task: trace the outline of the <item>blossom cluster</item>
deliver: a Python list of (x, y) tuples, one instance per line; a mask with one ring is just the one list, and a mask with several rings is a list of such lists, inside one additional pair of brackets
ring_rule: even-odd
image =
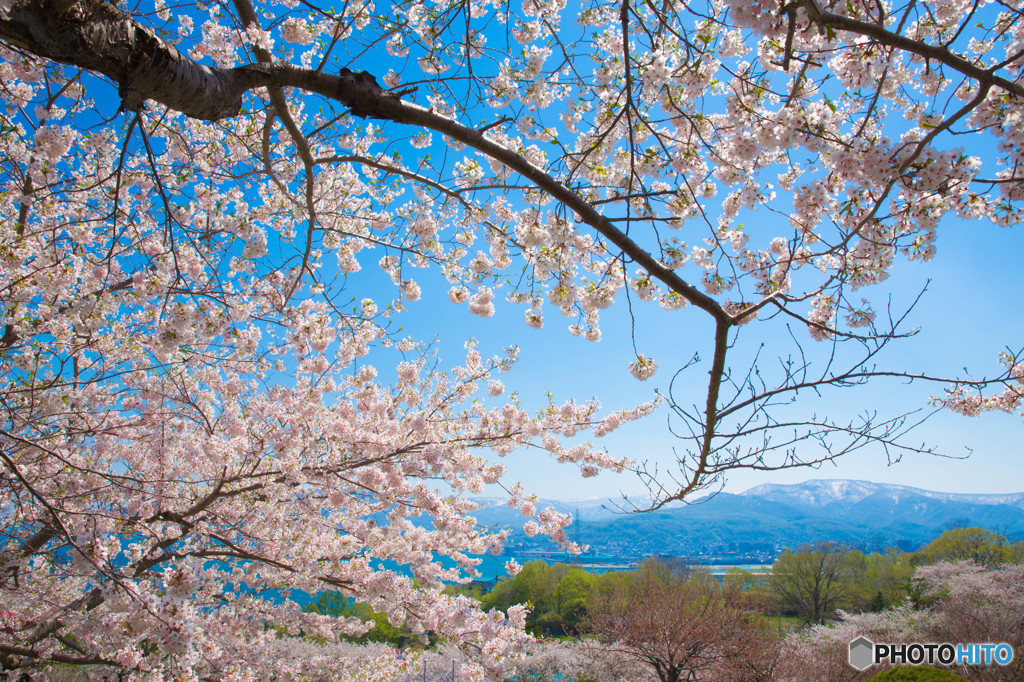
[[(498, 552), (512, 531), (481, 528), (471, 497), (505, 481), (502, 458), (533, 446), (589, 476), (632, 465), (585, 442), (655, 412), (658, 401), (603, 413), (595, 400), (569, 399), (526, 411), (506, 384), (516, 352), (486, 359), (473, 343), (453, 368), (400, 332), (405, 312), (423, 305), (435, 288), (482, 319), (508, 314), (535, 330), (563, 321), (570, 334), (596, 343), (614, 306), (659, 306), (657, 313), (714, 319), (720, 359), (744, 325), (770, 324), (778, 311), (807, 329), (809, 339), (880, 338), (869, 293), (902, 262), (931, 259), (946, 217), (1019, 224), (1024, 193), (1024, 121), (1019, 86), (1024, 27), (1013, 7), (988, 7), (983, 22), (970, 22), (976, 2), (943, 0), (895, 25), (885, 3), (857, 0), (834, 5), (716, 0), (673, 7), (554, 0), (375, 3), (354, 1), (330, 10), (288, 0), (236, 4), (237, 17), (222, 4), (154, 0), (116, 14), (172, 67), (234, 86), (284, 75), (317, 88), (262, 86), (245, 93), (239, 114), (212, 121), (193, 119), (159, 101), (107, 111), (103, 79), (0, 45), (0, 400), (0, 516), (3, 643), (33, 664), (66, 659), (141, 676), (245, 678), (238, 661), (266, 661), (278, 634), (330, 642), (365, 631), (367, 623), (300, 612), (289, 596), (333, 588), (421, 634), (444, 637), (466, 655), (466, 676), (501, 678), (527, 643), (521, 612), (485, 613), (443, 587), (475, 576), (478, 554)], [(985, 396), (961, 384), (935, 402), (963, 414), (1021, 410), (1022, 364), (1007, 354), (999, 393)], [(332, 98), (339, 72), (365, 69), (407, 120), (375, 120), (366, 109)], [(527, 534), (544, 534), (570, 548), (567, 516), (539, 508), (527, 491), (507, 486)], [(647, 382), (673, 359), (647, 357), (635, 341), (614, 370)], [(305, 674), (320, 650), (268, 663), (280, 678)], [(375, 653), (353, 667), (400, 675), (404, 664)], [(36, 6), (21, 0), (0, 5), (1, 30)], [(736, 375), (723, 366), (711, 375), (710, 395)]]

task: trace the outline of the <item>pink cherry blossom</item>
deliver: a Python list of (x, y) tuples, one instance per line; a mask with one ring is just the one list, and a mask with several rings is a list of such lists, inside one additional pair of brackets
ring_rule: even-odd
[[(878, 285), (939, 254), (949, 219), (1016, 226), (1024, 215), (1023, 23), (1016, 7), (955, 0), (926, 3), (905, 16), (867, 0), (842, 3), (727, 0), (672, 6), (555, 1), (312, 5), (291, 0), (190, 3), (150, 0), (128, 6), (81, 0), (57, 22), (73, 33), (86, 14), (112, 22), (69, 43), (50, 34), (55, 3), (0, 2), (0, 373), (5, 420), (0, 426), (1, 645), (31, 675), (54, 663), (89, 667), (90, 674), (145, 679), (406, 676), (416, 663), (373, 648), (350, 651), (339, 639), (365, 633), (368, 623), (299, 611), (293, 598), (332, 589), (458, 651), (464, 679), (507, 678), (528, 645), (523, 609), (490, 614), (444, 587), (477, 576), (478, 555), (497, 552), (513, 531), (483, 529), (472, 497), (507, 477), (501, 458), (530, 446), (577, 467), (582, 477), (642, 466), (587, 443), (675, 402), (672, 396), (604, 412), (595, 400), (566, 398), (527, 412), (516, 398), (515, 349), (490, 357), (475, 343), (455, 362), (400, 330), (429, 300), (465, 304), (476, 317), (520, 320), (534, 329), (562, 316), (570, 334), (592, 342), (620, 338), (616, 305), (629, 314), (632, 358), (665, 314), (679, 320), (678, 357), (658, 357), (667, 368), (690, 367), (706, 397), (690, 418), (681, 477), (650, 482), (658, 504), (689, 496), (733, 469), (814, 465), (832, 457), (767, 446), (778, 419), (766, 411), (796, 395), (859, 382), (877, 372), (869, 362), (801, 385), (801, 369), (771, 385), (759, 367), (738, 366), (732, 349), (788, 323), (795, 339), (878, 348), (901, 337), (897, 315), (879, 314)], [(993, 378), (953, 380), (933, 403), (961, 414), (1022, 413), (1024, 373), (1018, 353), (1006, 352)], [(567, 516), (538, 507), (528, 492), (509, 484), (509, 504), (524, 514), (523, 534), (547, 536), (571, 550)], [(812, 419), (795, 440), (841, 438), (898, 449), (888, 432)], [(655, 360), (637, 355), (609, 372), (659, 382)], [(759, 431), (741, 444), (732, 429)]]

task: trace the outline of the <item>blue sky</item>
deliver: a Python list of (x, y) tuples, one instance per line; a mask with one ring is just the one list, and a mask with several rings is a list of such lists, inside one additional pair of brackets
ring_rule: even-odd
[[(690, 368), (678, 385), (680, 402), (703, 404), (713, 329), (707, 316), (691, 308), (667, 314), (652, 304), (635, 305), (637, 351), (655, 359), (661, 369), (650, 381), (640, 383), (629, 374), (628, 365), (634, 358), (630, 316), (621, 292), (614, 307), (602, 313), (602, 341), (595, 344), (570, 335), (566, 327), (573, 322), (545, 307), (545, 328), (533, 331), (523, 321), (523, 308), (498, 301), (496, 316), (483, 320), (446, 300), (447, 283), (416, 271), (424, 295), (397, 321), (417, 340), (437, 338), (443, 365), (461, 361), (464, 341), (476, 337), (484, 354), (498, 354), (506, 344), (520, 345), (520, 363), (503, 380), (529, 408), (543, 405), (550, 390), (556, 400), (597, 398), (610, 411), (651, 400), (656, 389), (665, 392), (674, 372), (698, 352), (706, 364)], [(916, 336), (893, 343), (880, 360), (880, 369), (944, 376), (993, 376), (1001, 372), (997, 354), (1008, 347), (1016, 351), (1024, 342), (1024, 317), (1019, 313), (1022, 278), (1017, 262), (1024, 247), (1024, 232), (947, 218), (939, 229), (937, 257), (927, 263), (898, 263), (888, 283), (861, 291), (881, 316), (890, 297), (896, 314), (906, 308), (927, 284), (928, 290), (906, 324), (921, 330)], [(940, 411), (912, 434), (908, 441), (936, 446), (942, 452), (966, 460), (911, 454), (891, 466), (881, 448), (871, 446), (816, 469), (802, 468), (775, 472), (733, 471), (724, 488), (734, 493), (765, 482), (792, 483), (814, 478), (851, 478), (961, 492), (1024, 492), (1021, 439), (1024, 429), (1020, 416), (990, 413), (974, 419)], [(574, 466), (558, 465), (542, 452), (520, 452), (506, 458), (511, 481), (521, 480), (528, 489), (546, 498), (571, 499), (643, 494), (647, 490), (635, 476), (604, 473), (593, 479), (582, 480)], [(853, 415), (876, 408), (882, 418), (915, 409), (929, 410), (929, 396), (942, 394), (942, 385), (930, 383), (905, 384), (889, 378), (861, 387), (829, 393), (822, 399), (802, 394), (792, 414)], [(666, 426), (667, 408), (594, 443), (616, 456), (648, 461), (667, 474), (673, 470), (673, 448), (681, 445)], [(777, 358), (794, 350), (783, 320), (753, 323), (741, 329), (739, 344), (731, 353), (735, 367), (762, 342), (761, 368), (777, 367)], [(759, 210), (750, 230), (786, 234), (785, 218)], [(395, 295), (390, 283), (373, 277), (369, 290), (356, 285), (347, 291), (386, 302)], [(990, 157), (994, 151), (992, 140), (977, 135), (969, 152)], [(802, 328), (794, 331), (808, 352), (825, 352), (827, 345), (813, 342)], [(378, 250), (361, 259), (366, 270), (373, 270)], [(894, 138), (906, 121), (893, 116)], [(691, 239), (684, 229), (680, 236), (695, 244), (703, 234)], [(408, 132), (384, 126), (384, 134)], [(546, 113), (553, 124), (559, 107)]]
[[(696, 353), (709, 360), (712, 330), (707, 316), (690, 308), (667, 314), (652, 304), (635, 305), (637, 351), (654, 358), (661, 368), (654, 378), (641, 384), (626, 369), (634, 357), (629, 314), (623, 296), (602, 317), (603, 340), (596, 344), (571, 336), (565, 328), (572, 322), (548, 308), (543, 330), (531, 330), (523, 321), (523, 308), (498, 302), (496, 316), (484, 320), (447, 301), (447, 285), (439, 276), (416, 272), (424, 296), (395, 321), (418, 341), (438, 337), (438, 350), (445, 365), (457, 364), (464, 356), (463, 344), (470, 337), (478, 338), (483, 354), (496, 354), (512, 342), (521, 346), (519, 365), (502, 380), (529, 408), (543, 405), (550, 390), (556, 400), (597, 398), (610, 411), (650, 400), (655, 389), (666, 391), (673, 373)], [(1020, 313), (1021, 274), (1017, 263), (1024, 248), (1023, 231), (947, 219), (939, 229), (938, 254), (930, 263), (900, 263), (888, 283), (863, 292), (881, 313), (890, 294), (896, 309), (909, 304), (930, 278), (929, 289), (909, 321), (921, 329), (920, 335), (895, 343), (883, 358), (884, 368), (949, 376), (962, 375), (964, 366), (975, 376), (999, 374), (998, 351), (1024, 344), (1024, 317)], [(1019, 416), (992, 413), (975, 419), (941, 412), (918, 429), (913, 440), (939, 446), (943, 452), (959, 456), (974, 451), (968, 460), (909, 455), (891, 467), (878, 448), (867, 448), (818, 469), (797, 469), (770, 473), (739, 471), (729, 476), (725, 490), (736, 492), (766, 482), (787, 483), (816, 478), (853, 478), (961, 492), (1024, 492), (1021, 460), (1024, 425)], [(642, 494), (646, 489), (635, 476), (606, 473), (584, 481), (574, 467), (557, 464), (541, 452), (518, 452), (506, 459), (512, 481), (520, 480), (541, 497), (568, 499)], [(822, 401), (803, 394), (795, 409), (822, 414), (853, 414), (876, 407), (882, 415), (928, 407), (928, 396), (942, 393), (938, 384), (904, 385), (893, 379), (827, 395)], [(667, 409), (595, 442), (615, 456), (648, 461), (671, 473), (677, 444), (666, 424)], [(732, 354), (741, 358), (763, 341), (762, 367), (773, 367), (779, 354), (792, 350), (783, 322), (757, 322), (741, 329), (740, 344)], [(383, 303), (396, 295), (393, 286), (375, 267), (380, 249), (361, 256), (364, 269), (344, 292), (358, 299), (368, 295)], [(689, 368), (676, 395), (683, 402), (704, 402), (706, 367)], [(808, 351), (822, 351), (824, 346), (811, 341), (804, 330), (795, 330)], [(381, 71), (398, 62), (381, 54), (372, 67)], [(780, 220), (758, 214), (759, 228), (773, 229), (762, 221)], [(101, 98), (112, 91), (100, 88), (89, 93)], [(373, 360), (383, 370), (388, 362)], [(403, 136), (408, 128), (392, 131)]]
[[(513, 342), (521, 347), (519, 364), (503, 381), (529, 407), (541, 407), (549, 390), (556, 400), (597, 398), (610, 411), (649, 401), (656, 389), (666, 392), (671, 377), (696, 353), (709, 362), (713, 329), (707, 316), (691, 308), (667, 314), (652, 304), (635, 305), (637, 351), (655, 359), (660, 368), (656, 376), (641, 384), (627, 372), (634, 357), (630, 315), (621, 292), (614, 307), (602, 313), (603, 340), (596, 345), (567, 333), (572, 321), (545, 307), (545, 328), (533, 331), (523, 321), (523, 308), (500, 301), (506, 291), (497, 291), (497, 314), (484, 320), (447, 301), (447, 283), (435, 274), (411, 272), (423, 288), (423, 298), (396, 320), (413, 338), (426, 341), (436, 336), (443, 366), (461, 362), (465, 340), (476, 337), (484, 355), (496, 354)], [(998, 352), (1024, 344), (1024, 317), (1018, 312), (1022, 278), (1016, 263), (1024, 247), (1024, 232), (948, 218), (939, 229), (938, 254), (930, 263), (899, 263), (888, 283), (861, 292), (881, 315), (890, 297), (897, 313), (910, 304), (930, 279), (929, 289), (910, 317), (908, 326), (922, 328), (917, 336), (894, 343), (881, 358), (881, 369), (945, 376), (963, 376), (965, 367), (976, 377), (999, 374)], [(918, 429), (909, 440), (937, 446), (942, 452), (959, 457), (974, 452), (967, 460), (911, 454), (891, 466), (880, 448), (868, 447), (818, 469), (805, 468), (768, 473), (738, 470), (729, 476), (725, 490), (736, 492), (765, 482), (790, 483), (815, 478), (852, 478), (962, 492), (1024, 492), (1019, 440), (1024, 428), (1020, 416), (991, 413), (975, 419), (940, 412)], [(542, 452), (518, 452), (506, 459), (512, 481), (519, 480), (542, 497), (568, 499), (642, 494), (647, 490), (635, 476), (604, 473), (593, 479), (581, 479), (575, 467), (556, 464)], [(876, 408), (882, 417), (920, 408), (928, 411), (928, 397), (942, 394), (941, 385), (921, 383), (909, 385), (890, 379), (824, 396), (800, 395), (795, 414), (851, 415)], [(677, 441), (666, 426), (667, 409), (595, 442), (615, 456), (649, 461), (663, 472), (672, 472)], [(777, 367), (777, 358), (794, 350), (783, 320), (754, 323), (742, 328), (733, 361), (753, 352), (762, 341), (761, 367)], [(395, 297), (393, 285), (374, 271), (380, 249), (360, 256), (364, 269), (345, 292), (357, 297), (370, 296), (382, 303)], [(706, 365), (689, 368), (676, 395), (683, 403), (703, 403), (706, 389)], [(786, 218), (759, 210), (749, 229), (772, 234), (787, 234)], [(970, 152), (990, 157), (994, 151), (992, 140), (979, 136)], [(795, 333), (808, 352), (825, 352), (827, 345), (814, 343), (802, 328)], [(408, 134), (410, 129), (383, 123), (383, 136)], [(355, 65), (382, 71), (396, 61), (382, 55), (383, 65)], [(692, 238), (684, 229), (679, 235), (696, 244), (704, 233)], [(545, 113), (553, 125), (559, 107)], [(446, 154), (435, 134), (435, 153)], [(906, 123), (895, 116), (891, 125), (899, 127)]]
[[(414, 337), (425, 340), (437, 335), (443, 364), (459, 363), (466, 339), (477, 338), (483, 354), (497, 353), (509, 342), (521, 345), (520, 362), (503, 380), (527, 406), (540, 406), (550, 390), (557, 400), (597, 398), (608, 411), (651, 399), (655, 388), (665, 392), (672, 374), (696, 352), (709, 359), (711, 329), (705, 315), (691, 309), (666, 313), (650, 304), (635, 306), (637, 349), (658, 361), (659, 373), (647, 382), (636, 381), (626, 369), (632, 358), (629, 314), (622, 300), (602, 317), (603, 341), (594, 344), (568, 334), (568, 320), (548, 312), (543, 330), (532, 330), (522, 321), (523, 308), (500, 303), (495, 317), (483, 320), (448, 302), (444, 287), (424, 287), (423, 299), (410, 305), (400, 324)], [(900, 263), (888, 283), (863, 292), (881, 312), (891, 294), (895, 308), (908, 304), (930, 279), (928, 290), (910, 317), (910, 326), (920, 327), (920, 334), (890, 345), (883, 368), (961, 377), (965, 366), (974, 377), (998, 374), (997, 352), (1024, 340), (1024, 317), (1020, 313), (1021, 272), (1017, 264), (1024, 245), (1022, 230), (951, 220), (939, 227), (938, 255), (928, 263)], [(815, 478), (859, 479), (954, 492), (995, 493), (1024, 491), (1021, 437), (1024, 427), (1020, 416), (990, 413), (974, 419), (941, 411), (916, 430), (910, 440), (935, 445), (945, 454), (961, 457), (974, 450), (966, 460), (913, 454), (890, 466), (880, 448), (869, 447), (816, 469), (803, 468), (773, 472), (737, 471), (729, 476), (724, 490), (738, 492), (762, 483), (793, 483)], [(634, 475), (604, 473), (584, 481), (574, 467), (555, 463), (543, 453), (520, 451), (506, 458), (510, 481), (522, 481), (528, 490), (551, 499), (582, 499), (642, 494), (646, 489)], [(876, 407), (882, 415), (928, 407), (928, 396), (941, 394), (941, 386), (888, 379), (824, 396), (802, 395), (796, 409), (831, 414), (851, 414)], [(594, 442), (616, 456), (649, 461), (670, 472), (678, 443), (666, 426), (667, 409)], [(790, 350), (782, 324), (756, 323), (743, 328), (737, 356), (763, 340), (762, 366), (777, 362), (772, 348)], [(705, 368), (690, 368), (683, 382), (690, 402), (704, 400)], [(825, 347), (808, 339), (804, 347), (811, 352)]]

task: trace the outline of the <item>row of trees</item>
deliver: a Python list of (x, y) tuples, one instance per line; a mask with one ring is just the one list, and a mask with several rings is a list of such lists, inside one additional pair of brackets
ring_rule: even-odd
[[(1024, 562), (1024, 542), (1009, 542), (1004, 535), (987, 529), (958, 527), (947, 531), (915, 552), (905, 552), (895, 549), (868, 554), (828, 542), (783, 552), (773, 565), (770, 580), (764, 584), (753, 584), (752, 589), (763, 593), (778, 612), (798, 617), (806, 625), (821, 624), (835, 619), (837, 609), (859, 612), (877, 611), (898, 605), (908, 598), (919, 604), (924, 598), (914, 577), (917, 568), (945, 561), (966, 561), (988, 567)], [(750, 581), (750, 577), (739, 574), (734, 579)]]
[(879, 670), (873, 667), (858, 675), (847, 663), (849, 642), (859, 636), (865, 636), (875, 642), (908, 643), (912, 642), (1005, 643), (1014, 648), (1015, 656), (1009, 666), (995, 665), (976, 660), (952, 667), (956, 673), (971, 680), (988, 681), (1024, 679), (1024, 629), (1021, 625), (1021, 615), (1024, 610), (1024, 564), (1005, 564), (995, 567), (985, 567), (970, 561), (959, 561), (919, 567), (914, 574), (920, 595), (919, 603), (908, 603), (878, 612), (854, 613), (840, 612), (837, 622), (811, 628), (787, 639), (786, 661), (792, 668), (806, 671), (804, 679), (850, 681), (866, 679)]
[[(567, 636), (577, 635), (585, 630), (585, 618), (594, 593), (614, 592), (630, 581), (630, 573), (617, 572), (600, 575), (564, 564), (550, 565), (542, 561), (526, 562), (516, 576), (500, 580), (491, 591), (485, 593), (478, 589), (449, 588), (449, 592), (467, 594), (478, 600), (483, 609), (507, 612), (518, 605), (527, 605), (528, 611), (525, 620), (526, 629), (536, 635)], [(355, 618), (375, 624), (365, 633), (349, 637), (349, 641), (386, 643), (396, 646), (422, 646), (426, 641), (413, 635), (408, 628), (389, 624), (386, 613), (377, 612), (368, 606), (345, 597), (338, 591), (323, 591), (305, 608), (307, 612), (347, 618)]]
[[(915, 552), (889, 551), (869, 554), (827, 543), (781, 554), (768, 579), (733, 569), (720, 581), (679, 561), (646, 560), (635, 570), (596, 574), (566, 564), (526, 563), (516, 576), (501, 580), (490, 592), (476, 595), (485, 611), (528, 607), (525, 626), (537, 635), (558, 636), (563, 643), (531, 654), (520, 667), (523, 671), (573, 672), (585, 678), (631, 674), (640, 669), (660, 680), (749, 680), (796, 679), (817, 670), (809, 679), (864, 679), (868, 676), (845, 666), (845, 644), (860, 634), (878, 637), (877, 641), (910, 641), (915, 637), (948, 637), (940, 641), (1023, 641), (1024, 634), (1014, 631), (1015, 598), (997, 591), (1020, 591), (1024, 560), (1024, 543), (1010, 543), (1000, 533), (978, 528), (954, 528)], [(386, 616), (335, 592), (324, 592), (306, 608), (312, 613), (372, 621), (373, 627), (352, 642), (388, 644), (395, 647), (434, 648), (437, 638), (416, 638), (409, 629), (389, 624)], [(773, 617), (789, 614), (812, 626), (786, 638)], [(961, 670), (973, 679), (987, 679), (991, 669), (976, 664)]]
[[(875, 612), (902, 604), (908, 598), (919, 604), (925, 599), (913, 576), (919, 567), (946, 561), (968, 561), (988, 567), (1024, 562), (1024, 542), (1009, 542), (1002, 534), (982, 528), (953, 528), (913, 553), (894, 549), (866, 554), (858, 550), (827, 542), (782, 552), (774, 564), (768, 577), (733, 568), (724, 578), (726, 588), (746, 595), (746, 605), (766, 614), (798, 618), (803, 625), (814, 625), (836, 620), (838, 609), (854, 612)], [(602, 593), (624, 591), (632, 579), (629, 572), (592, 573), (570, 565), (528, 561), (516, 576), (502, 579), (490, 592), (476, 595), (485, 609), (507, 609), (516, 604), (529, 604), (526, 626), (534, 633), (561, 636), (583, 632), (588, 611)], [(685, 562), (648, 559), (641, 565), (640, 573), (668, 574), (698, 578), (707, 575), (689, 571)]]
[[(831, 681), (864, 681), (892, 666), (887, 662), (860, 672), (847, 665), (848, 643), (862, 634), (877, 642), (1006, 642), (1019, 651), (1024, 639), (1019, 618), (1024, 609), (1024, 564), (1004, 564), (988, 568), (971, 561), (941, 562), (912, 569), (915, 599), (889, 608), (853, 613), (839, 611), (828, 625), (818, 625), (784, 636), (764, 614), (765, 600), (755, 592), (739, 590), (737, 582), (721, 584), (704, 574), (679, 572), (657, 561), (646, 561), (635, 571), (595, 580), (581, 624), (588, 637), (544, 645), (521, 664), (522, 679), (557, 679), (556, 673), (574, 674), (582, 679), (621, 679), (624, 656), (645, 672), (629, 679), (700, 680), (739, 682), (827, 680)], [(970, 662), (950, 668), (958, 675), (973, 680), (1019, 679), (1024, 672), (1024, 662), (1019, 657), (1008, 667)], [(919, 679), (920, 668), (892, 679)]]

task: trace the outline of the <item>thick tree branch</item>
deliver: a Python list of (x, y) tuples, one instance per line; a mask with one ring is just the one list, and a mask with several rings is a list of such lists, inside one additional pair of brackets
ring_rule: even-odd
[(51, 60), (74, 65), (109, 77), (120, 85), (122, 98), (152, 99), (195, 118), (213, 120), (237, 114), (245, 88), (239, 86), (239, 76), (235, 71), (216, 69), (198, 64), (138, 24), (125, 12), (102, 0), (21, 0), (0, 13), (0, 38), (14, 46)]
[(0, 17), (0, 38), (41, 56), (102, 73), (121, 84), (121, 90), (157, 102), (195, 119), (218, 120), (239, 114), (243, 93), (258, 87), (294, 87), (341, 102), (357, 116), (385, 120), (424, 127), (452, 137), (513, 169), (569, 208), (645, 270), (693, 304), (711, 314), (718, 323), (732, 323), (732, 317), (714, 300), (661, 264), (574, 191), (515, 152), (487, 138), (481, 132), (386, 92), (371, 74), (343, 69), (337, 76), (283, 65), (259, 63), (224, 70), (195, 63), (142, 27), (127, 14), (100, 0), (76, 0), (65, 10), (57, 0), (35, 3), (22, 0)]

